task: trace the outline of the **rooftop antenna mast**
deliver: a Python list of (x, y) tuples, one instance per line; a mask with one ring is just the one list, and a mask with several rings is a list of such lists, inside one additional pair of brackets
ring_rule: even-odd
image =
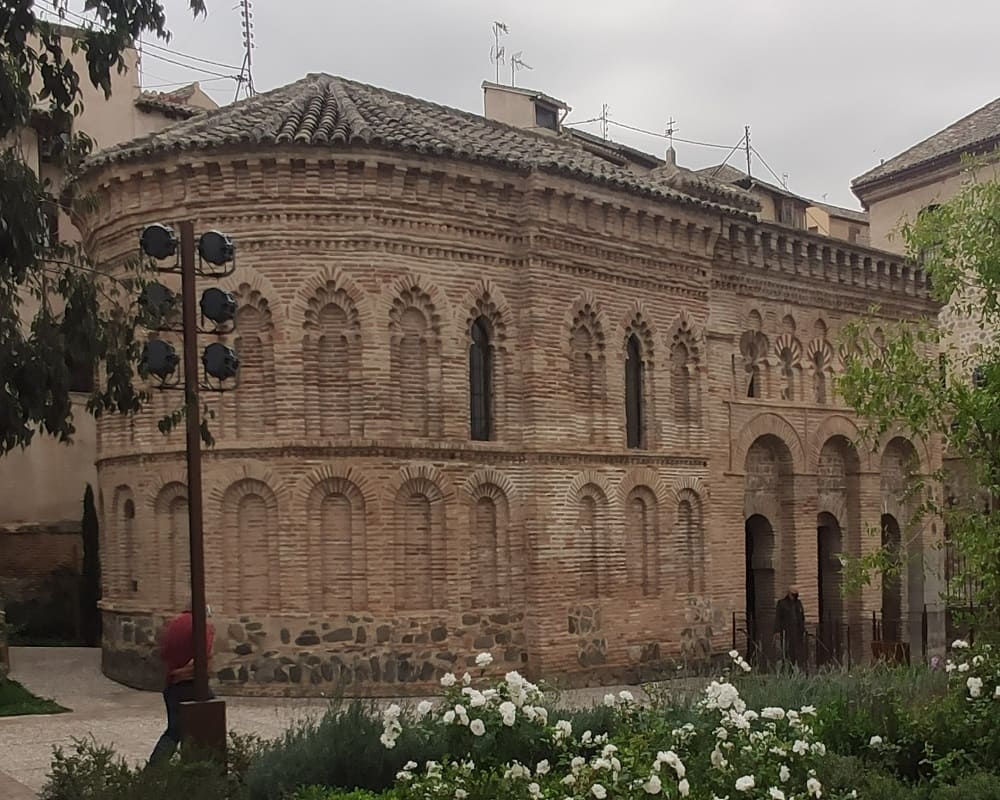
[(253, 81), (252, 66), (252, 52), (255, 46), (254, 37), (253, 8), (252, 0), (240, 0), (244, 56), (243, 63), (238, 77), (236, 94), (234, 101), (239, 98), (241, 88), (246, 84), (247, 97), (253, 97), (256, 93)]
[(602, 126), (602, 137), (604, 141), (608, 141), (608, 123), (609, 105), (605, 103), (606, 104), (602, 104), (602, 111), (600, 119)]
[(524, 51), (519, 51), (511, 56), (511, 87), (515, 87), (515, 80), (516, 70), (525, 69), (529, 70), (533, 69), (530, 65), (523, 61), (521, 57)]
[(668, 139), (670, 148), (673, 149), (674, 143), (673, 135), (679, 130), (676, 126), (676, 122), (671, 115), (666, 124), (665, 133)]
[(500, 21), (495, 21), (492, 27), (494, 38), (494, 44), (491, 49), (490, 58), (495, 64), (496, 77), (495, 82), (499, 85), (500, 77), (500, 64), (505, 62), (505, 49), (500, 43), (501, 34), (506, 35), (510, 33), (507, 25)]
[(746, 150), (747, 172), (748, 179), (751, 175), (751, 154), (750, 131), (750, 125), (745, 125), (745, 134), (744, 141)]

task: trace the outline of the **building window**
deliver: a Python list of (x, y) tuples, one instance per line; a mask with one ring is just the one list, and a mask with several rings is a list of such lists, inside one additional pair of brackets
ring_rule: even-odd
[(484, 317), (480, 317), (472, 324), (471, 335), (472, 340), (469, 353), (470, 404), (471, 438), (480, 441), (489, 441), (492, 437), (492, 359), (489, 330), (489, 324)]
[(535, 117), (536, 127), (549, 129), (555, 131), (559, 130), (557, 109), (535, 102)]
[(848, 236), (849, 242), (853, 243), (857, 243), (859, 240), (861, 231), (859, 227), (851, 226), (849, 228)]
[(625, 391), (627, 448), (641, 448), (643, 444), (644, 432), (643, 427), (643, 400), (642, 396), (643, 380), (643, 367), (642, 356), (638, 337), (634, 334), (628, 338), (627, 347), (625, 378), (626, 384)]

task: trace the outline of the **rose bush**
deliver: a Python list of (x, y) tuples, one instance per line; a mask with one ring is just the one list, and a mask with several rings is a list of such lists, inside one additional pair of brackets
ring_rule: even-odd
[[(689, 798), (693, 800), (799, 800), (853, 796), (854, 792), (825, 793), (820, 772), (826, 748), (814, 733), (814, 707), (748, 709), (735, 683), (724, 677), (711, 682), (684, 722), (668, 709), (641, 707), (627, 690), (604, 698), (618, 719), (607, 734), (575, 729), (569, 718), (550, 719), (543, 690), (514, 671), (493, 686), (476, 687), (469, 673), (459, 678), (448, 673), (442, 680), (443, 696), (438, 704), (422, 704), (412, 725), (423, 738), (445, 737), (449, 740), (448, 757), (423, 764), (408, 762), (398, 774), (395, 794), (402, 800), (504, 800), (508, 798), (594, 800), (625, 798)], [(382, 746), (392, 749), (403, 732), (402, 710), (394, 704), (383, 713)], [(517, 752), (545, 751), (554, 756), (525, 762), (503, 758), (517, 741)], [(737, 654), (732, 656), (735, 675), (748, 671), (748, 665)]]

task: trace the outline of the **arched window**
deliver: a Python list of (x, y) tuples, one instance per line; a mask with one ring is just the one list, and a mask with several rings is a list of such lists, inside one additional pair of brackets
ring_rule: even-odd
[(128, 592), (138, 592), (137, 565), (137, 544), (135, 534), (135, 506), (133, 501), (130, 497), (123, 503), (123, 535), (126, 588)]
[(645, 436), (643, 414), (643, 392), (644, 368), (639, 340), (634, 333), (628, 338), (627, 347), (625, 377), (626, 431), (628, 448), (643, 448)]
[(470, 409), (471, 439), (479, 441), (489, 441), (493, 436), (492, 413), (492, 359), (489, 323), (484, 317), (478, 317), (472, 325), (469, 355)]

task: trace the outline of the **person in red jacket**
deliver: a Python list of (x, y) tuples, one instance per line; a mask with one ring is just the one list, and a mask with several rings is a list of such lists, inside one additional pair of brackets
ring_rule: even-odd
[[(176, 616), (166, 626), (161, 637), (160, 657), (165, 669), (165, 686), (163, 693), (167, 714), (167, 727), (156, 744), (149, 758), (149, 765), (169, 760), (176, 750), (182, 738), (180, 715), (181, 702), (195, 700), (194, 681), (194, 641), (192, 613), (189, 608)], [(214, 636), (213, 626), (208, 622), (206, 629), (206, 653), (211, 653)]]

